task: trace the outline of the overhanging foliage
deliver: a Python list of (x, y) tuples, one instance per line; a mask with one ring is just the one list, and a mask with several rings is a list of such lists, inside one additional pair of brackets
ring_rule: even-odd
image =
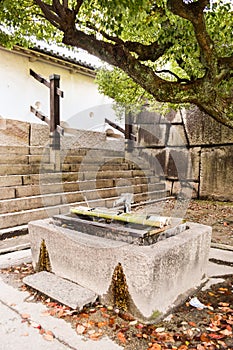
[[(193, 103), (219, 121), (233, 128), (232, 84), (233, 80), (233, 44), (232, 39), (233, 17), (233, 9), (230, 1), (222, 0), (208, 1), (210, 0), (145, 0), (71, 0), (21, 0), (14, 2), (7, 0), (0, 0), (0, 14), (1, 22), (10, 30), (7, 35), (3, 31), (0, 38), (4, 44), (25, 42), (25, 37), (35, 36), (46, 40), (53, 39), (68, 45), (81, 48), (122, 70), (130, 78), (135, 90), (138, 85), (150, 96), (161, 102), (182, 103)], [(109, 96), (116, 94), (116, 89), (111, 91), (107, 88)], [(126, 79), (125, 75), (119, 72), (118, 79)], [(160, 70), (166, 64), (166, 72)]]

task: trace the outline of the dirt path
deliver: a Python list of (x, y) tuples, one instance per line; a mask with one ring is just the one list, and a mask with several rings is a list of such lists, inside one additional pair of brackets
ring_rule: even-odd
[(205, 201), (196, 200), (190, 202), (185, 218), (190, 221), (193, 221), (211, 226), (212, 226), (212, 242), (224, 244), (228, 245), (233, 246), (233, 202), (227, 202)]
[[(187, 205), (183, 205), (183, 209), (180, 211), (186, 220), (195, 222), (207, 225), (212, 226), (212, 242), (227, 245), (233, 246), (233, 202), (221, 202), (213, 201), (195, 200), (191, 200)], [(165, 202), (159, 202), (148, 205), (142, 206), (137, 207), (134, 211), (143, 213), (147, 212), (156, 213), (163, 215), (170, 216), (174, 208), (177, 204), (177, 200), (169, 200)], [(182, 206), (182, 203), (179, 205)]]

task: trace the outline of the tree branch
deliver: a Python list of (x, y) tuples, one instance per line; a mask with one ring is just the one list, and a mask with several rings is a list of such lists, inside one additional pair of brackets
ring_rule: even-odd
[(133, 52), (137, 54), (140, 61), (145, 61), (150, 60), (154, 63), (159, 58), (165, 54), (165, 53), (172, 45), (171, 43), (167, 43), (162, 46), (155, 42), (149, 45), (145, 45), (137, 42), (127, 41), (124, 43), (125, 47), (129, 49), (129, 51)]
[(221, 68), (224, 69), (232, 70), (233, 68), (233, 56), (229, 56), (231, 57), (222, 57), (218, 59), (218, 63)]
[(180, 78), (177, 74), (174, 73), (169, 70), (164, 69), (162, 70), (158, 70), (160, 71), (155, 70), (155, 73), (161, 74), (159, 73), (167, 73), (173, 76), (177, 79), (178, 82), (183, 83), (181, 82), (185, 83), (189, 83), (191, 81), (189, 80), (184, 78)]
[(83, 4), (84, 0), (77, 0), (76, 3), (75, 8), (74, 6), (74, 11), (76, 15), (77, 15), (80, 9), (82, 4)]
[(50, 5), (44, 3), (43, 1), (39, 0), (34, 0), (34, 1), (41, 9), (44, 14), (46, 19), (51, 22), (51, 24), (58, 28), (59, 28), (61, 24), (61, 20), (57, 14), (57, 13), (53, 11), (53, 7)]
[(213, 69), (216, 65), (214, 44), (208, 33), (206, 28), (204, 14), (203, 12), (206, 6), (209, 4), (209, 0), (198, 0), (200, 1), (185, 4), (182, 0), (168, 0), (168, 6), (171, 12), (178, 16), (188, 20), (191, 22), (194, 28), (196, 38), (200, 48), (201, 54), (202, 62), (206, 68), (210, 68)]
[(145, 45), (141, 43), (137, 42), (127, 41), (125, 42), (119, 38), (108, 35), (107, 33), (102, 30), (99, 30), (94, 26), (90, 23), (86, 23), (86, 25), (89, 29), (93, 29), (95, 32), (99, 32), (104, 38), (113, 42), (117, 44), (122, 45), (126, 48), (131, 52), (133, 52), (137, 54), (140, 61), (146, 61), (151, 60), (149, 61), (155, 62), (159, 58), (165, 54), (165, 52), (173, 45), (170, 43), (168, 43), (162, 46), (155, 42), (149, 45)]

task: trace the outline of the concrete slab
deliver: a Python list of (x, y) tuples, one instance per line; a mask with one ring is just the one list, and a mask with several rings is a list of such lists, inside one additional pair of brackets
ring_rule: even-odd
[(208, 277), (218, 277), (228, 275), (233, 275), (233, 267), (224, 265), (220, 265), (212, 262), (209, 262), (207, 268), (207, 273)]
[(25, 250), (13, 252), (9, 254), (0, 255), (0, 269), (7, 268), (11, 266), (17, 266), (23, 263), (30, 263), (32, 260), (31, 256), (31, 252), (30, 248)]
[[(102, 339), (98, 340), (98, 342), (87, 339), (77, 333), (70, 323), (67, 323), (65, 320), (50, 316), (44, 316), (44, 314), (47, 310), (47, 307), (41, 303), (35, 303), (27, 301), (30, 294), (27, 292), (20, 291), (4, 282), (0, 276), (0, 306), (1, 310), (0, 329), (0, 335), (1, 339), (0, 348), (2, 350), (31, 350), (32, 348), (35, 350), (91, 350), (123, 350), (123, 348), (119, 346), (108, 338), (106, 337)], [(44, 339), (43, 335), (39, 335), (39, 330), (33, 327), (33, 323), (39, 324), (45, 331), (49, 331), (53, 333), (54, 337), (51, 341)], [(22, 322), (22, 315), (27, 313), (29, 317), (27, 322)]]
[(21, 236), (9, 238), (5, 240), (0, 240), (0, 256), (1, 254), (5, 254), (7, 253), (30, 248), (29, 237), (29, 235), (23, 235)]
[(95, 293), (88, 289), (84, 288), (77, 284), (55, 275), (45, 271), (44, 271), (28, 276), (23, 279), (23, 282), (34, 289), (35, 289), (57, 301), (73, 309), (82, 310), (84, 306), (96, 301), (97, 297)]
[(175, 236), (148, 246), (140, 246), (89, 235), (85, 233), (55, 226), (51, 220), (41, 220), (29, 223), (29, 230), (32, 253), (33, 265), (37, 264), (42, 240), (45, 240), (46, 245), (49, 255), (53, 273), (92, 290), (101, 297), (106, 304), (111, 304), (111, 293), (110, 288), (114, 271), (119, 262), (122, 266), (131, 300), (130, 311), (140, 319), (151, 321), (160, 318), (168, 312), (175, 306), (180, 303), (202, 283), (206, 276), (206, 271), (210, 246), (211, 228), (200, 224), (188, 223), (189, 229)]
[(233, 251), (213, 248), (210, 249), (209, 259), (213, 259), (213, 260), (225, 262), (233, 265)]

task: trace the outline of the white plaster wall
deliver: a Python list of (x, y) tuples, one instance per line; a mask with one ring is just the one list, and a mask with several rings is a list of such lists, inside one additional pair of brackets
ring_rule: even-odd
[(81, 129), (87, 129), (103, 123), (105, 117), (115, 121), (114, 113), (111, 107), (111, 100), (105, 96), (100, 94), (93, 78), (79, 73), (72, 73), (63, 67), (59, 67), (49, 62), (43, 61), (30, 62), (28, 57), (25, 57), (13, 51), (0, 50), (0, 117), (14, 119), (30, 122), (41, 122), (30, 111), (30, 105), (34, 105), (36, 101), (40, 101), (41, 105), (40, 110), (49, 116), (49, 89), (29, 75), (30, 68), (47, 79), (52, 74), (57, 74), (61, 76), (60, 86), (64, 93), (64, 97), (61, 101), (61, 120), (68, 122), (70, 127), (75, 127)]

